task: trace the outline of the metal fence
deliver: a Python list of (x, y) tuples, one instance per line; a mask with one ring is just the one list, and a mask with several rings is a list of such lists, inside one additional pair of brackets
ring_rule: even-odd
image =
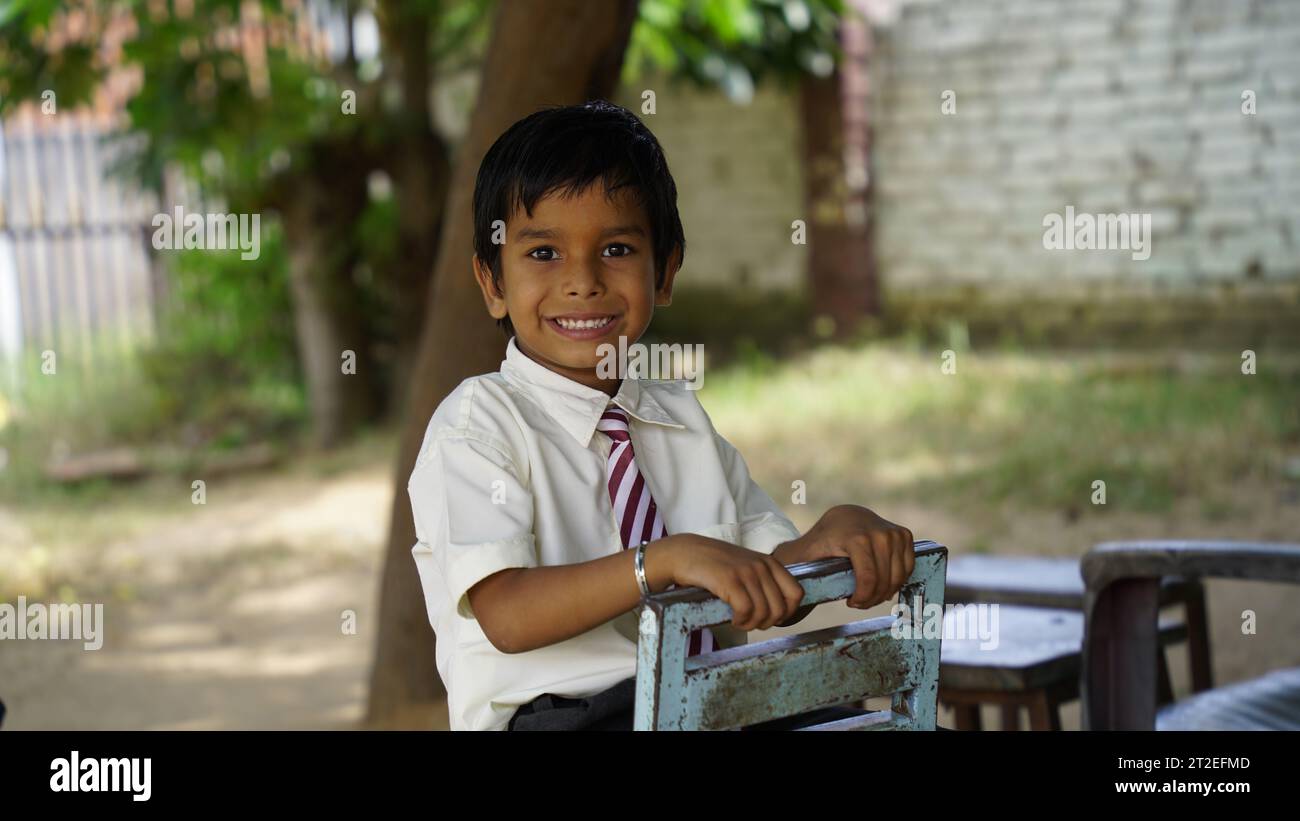
[(155, 310), (164, 280), (158, 274), (150, 252), (151, 218), (158, 211), (157, 198), (111, 179), (108, 170), (124, 146), (112, 138), (112, 127), (104, 118), (76, 112), (45, 115), (30, 105), (0, 126), (0, 354), (11, 392), (20, 392), (32, 356), (55, 350), (61, 363), (71, 358), (90, 372), (98, 362), (110, 361), (155, 335)]
[[(88, 109), (45, 114), (38, 104), (27, 103), (0, 125), (0, 386), (17, 395), (42, 351), (55, 350), (61, 364), (71, 357), (83, 374), (94, 374), (97, 361), (111, 362), (156, 335), (159, 307), (165, 303), (166, 279), (151, 245), (153, 215), (174, 205), (204, 205), (193, 184), (178, 173), (167, 174), (164, 208), (155, 197), (110, 178), (108, 171), (123, 146), (111, 139), (125, 123), (125, 105), (144, 78), (130, 67), (113, 70)], [(265, 83), (266, 48), (282, 46), (298, 57), (339, 61), (347, 55), (350, 30), (343, 8), (326, 0), (307, 0), (286, 6), (282, 13), (265, 20), (258, 4), (241, 5), (237, 24), (228, 29), (240, 53), (256, 56), (249, 74)], [(371, 56), (378, 38), (374, 18), (369, 11), (358, 10), (355, 25), (369, 36), (358, 38), (357, 55)], [(127, 8), (106, 37), (118, 44), (130, 36), (132, 11)]]

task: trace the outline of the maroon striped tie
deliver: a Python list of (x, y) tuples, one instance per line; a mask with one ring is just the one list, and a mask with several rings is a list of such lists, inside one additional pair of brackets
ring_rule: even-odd
[[(620, 536), (624, 549), (667, 536), (663, 520), (635, 460), (629, 432), (629, 420), (624, 410), (612, 404), (606, 409), (596, 428), (611, 438), (611, 448), (607, 463), (608, 489), (616, 520), (620, 525)], [(712, 632), (706, 627), (692, 631), (688, 649), (688, 657), (717, 649)]]

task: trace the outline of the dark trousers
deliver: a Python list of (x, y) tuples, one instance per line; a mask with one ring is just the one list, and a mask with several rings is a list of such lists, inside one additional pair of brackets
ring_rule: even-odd
[[(632, 731), (633, 725), (635, 694), (635, 677), (621, 681), (607, 689), (582, 699), (574, 699), (545, 694), (522, 706), (511, 719), (507, 729), (513, 731), (587, 730), (596, 731)], [(743, 727), (742, 730), (791, 730), (827, 721), (861, 715), (869, 711), (860, 708), (840, 706), (824, 708)]]

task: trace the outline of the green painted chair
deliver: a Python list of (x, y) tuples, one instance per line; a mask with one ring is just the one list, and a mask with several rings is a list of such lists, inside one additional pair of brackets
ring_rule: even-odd
[[(712, 730), (735, 729), (828, 707), (889, 696), (892, 708), (800, 728), (811, 730), (935, 730), (941, 638), (921, 630), (921, 613), (899, 615), (899, 630), (894, 630), (895, 616), (885, 616), (687, 657), (687, 640), (694, 629), (730, 622), (731, 607), (702, 588), (680, 588), (647, 598), (641, 610), (634, 730)], [(915, 542), (915, 567), (909, 580), (899, 591), (899, 602), (923, 610), (933, 605), (943, 608), (947, 548), (929, 540)], [(803, 606), (848, 598), (854, 590), (854, 575), (847, 557), (791, 565), (788, 569), (804, 588)]]

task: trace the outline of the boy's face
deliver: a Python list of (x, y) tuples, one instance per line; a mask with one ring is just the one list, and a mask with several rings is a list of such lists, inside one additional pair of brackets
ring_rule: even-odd
[(645, 213), (625, 187), (610, 201), (599, 182), (569, 200), (552, 193), (538, 201), (531, 218), (520, 208), (506, 220), (506, 240), (501, 253), (501, 293), (493, 284), (490, 269), (475, 256), (472, 264), (490, 314), (498, 319), (509, 315), (520, 351), (551, 370), (613, 396), (621, 380), (597, 377), (598, 347), (603, 344), (617, 345), (620, 335), (630, 344), (638, 340), (649, 326), (655, 305), (668, 305), (680, 254), (676, 251), (665, 272), (663, 287), (656, 290), (651, 230)]

